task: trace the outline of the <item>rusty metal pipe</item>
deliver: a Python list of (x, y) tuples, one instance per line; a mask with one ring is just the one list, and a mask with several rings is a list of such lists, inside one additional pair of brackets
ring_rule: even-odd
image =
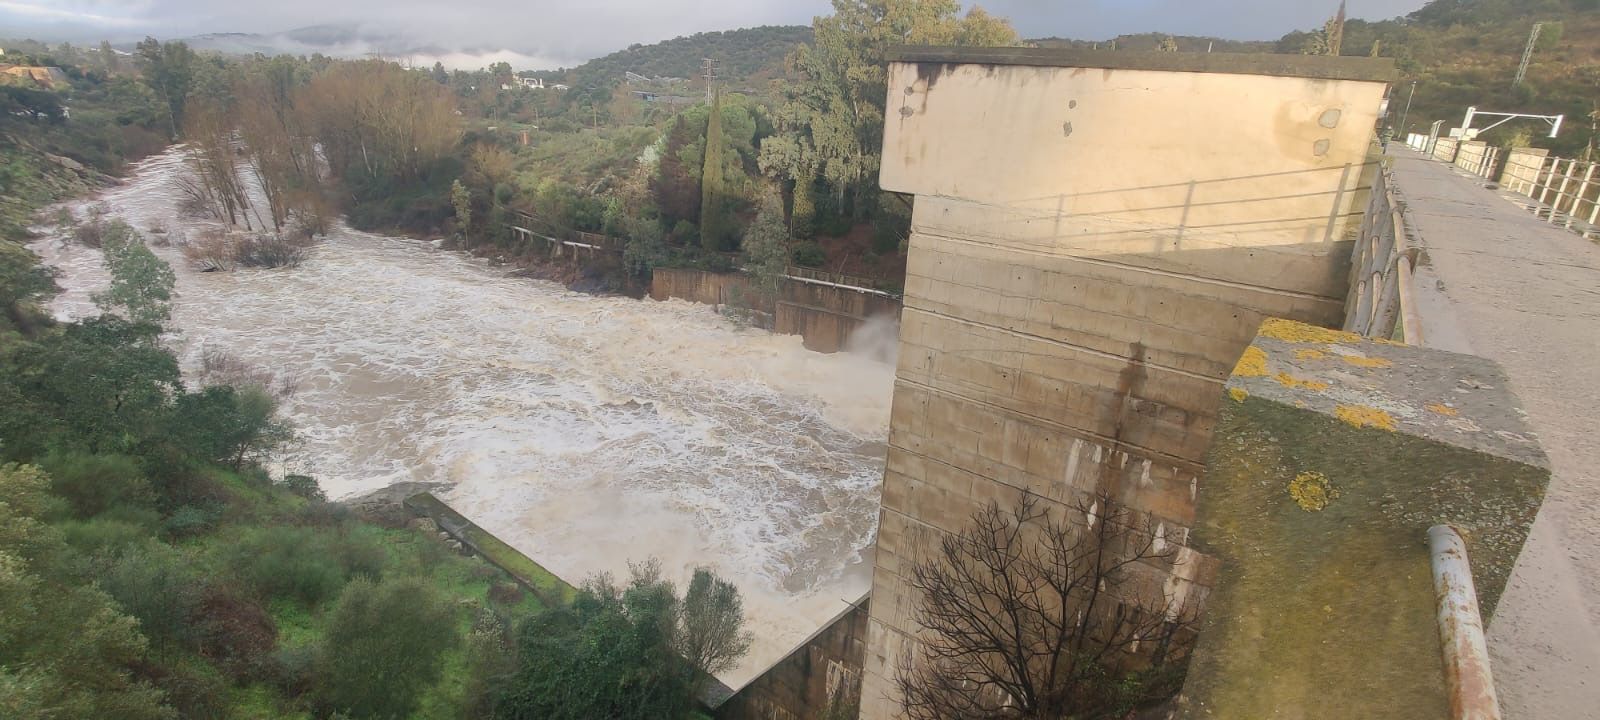
[(1442, 647), (1447, 688), (1450, 698), (1452, 720), (1501, 720), (1501, 714), (1490, 668), (1483, 626), (1465, 543), (1458, 533), (1449, 525), (1435, 525), (1428, 530), (1434, 584), (1438, 609), (1437, 619)]

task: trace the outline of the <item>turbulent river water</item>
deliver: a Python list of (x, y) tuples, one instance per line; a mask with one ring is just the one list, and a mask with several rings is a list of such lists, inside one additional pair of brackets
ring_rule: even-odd
[[(871, 570), (864, 553), (874, 539), (893, 367), (851, 354), (824, 355), (803, 350), (798, 338), (739, 328), (700, 305), (575, 294), (553, 283), (508, 277), (503, 269), (417, 240), (336, 229), (295, 269), (197, 273), (171, 248), (157, 249), (178, 271), (172, 345), (191, 367), (203, 349), (214, 348), (298, 379), (300, 389), (285, 408), (299, 439), (275, 464), (277, 470), (313, 474), (332, 498), (347, 498), (406, 481), (446, 483), (441, 496), (458, 510), (573, 583), (601, 570), (625, 576), (627, 562), (654, 556), (680, 581), (696, 565), (707, 565), (739, 584), (756, 642), (743, 665), (722, 678), (737, 688), (866, 591)], [(146, 160), (127, 182), (93, 199), (138, 229), (200, 225), (179, 217), (175, 177), (185, 170), (177, 150)], [(107, 281), (99, 253), (46, 236), (32, 247), (62, 274), (54, 313), (68, 318), (94, 312), (87, 296)]]

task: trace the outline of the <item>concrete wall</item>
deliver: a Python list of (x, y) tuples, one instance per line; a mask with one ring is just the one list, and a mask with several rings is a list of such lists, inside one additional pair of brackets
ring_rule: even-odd
[(914, 593), (905, 573), (987, 502), (1013, 503), (1023, 489), (1061, 503), (1104, 490), (1153, 520), (1178, 549), (1176, 567), (1145, 567), (1177, 597), (1206, 592), (1194, 575), (1208, 565), (1184, 547), (1224, 380), (1266, 315), (1334, 325), (1341, 320), (1351, 239), (1365, 205), (1374, 123), (1389, 67), (1379, 61), (1266, 56), (931, 49), (903, 54), (891, 66), (881, 182), (885, 189), (916, 194), (899, 359), (874, 578), (862, 718), (896, 717), (892, 673), (916, 630)]
[(714, 273), (693, 269), (655, 268), (652, 273), (650, 296), (654, 300), (680, 299), (706, 304), (726, 304), (732, 295), (741, 293), (748, 298), (749, 277), (736, 273)]
[(1525, 193), (1537, 183), (1540, 178), (1542, 168), (1548, 157), (1549, 149), (1523, 147), (1511, 150), (1508, 156), (1499, 180), (1500, 184), (1512, 190)]
[(715, 711), (718, 720), (815, 720), (824, 716), (835, 702), (848, 705), (851, 698), (859, 694), (862, 663), (865, 651), (868, 613), (867, 598), (862, 599), (825, 626), (787, 656), (737, 692)]
[[(805, 347), (814, 351), (831, 353), (843, 350), (852, 335), (872, 318), (898, 318), (902, 307), (899, 301), (882, 295), (826, 285), (787, 279), (780, 288), (776, 302), (769, 303), (756, 302), (756, 309), (773, 315), (773, 332), (802, 336)], [(675, 298), (713, 305), (728, 304), (738, 297), (747, 304), (756, 299), (750, 290), (749, 277), (736, 273), (721, 274), (689, 269), (658, 269), (653, 270), (650, 296), (658, 301)]]
[(1491, 618), (1539, 508), (1549, 480), (1548, 466), (1500, 367), (1483, 358), (1385, 342), (1280, 320), (1268, 320), (1229, 381), (1201, 495), (1194, 547), (1220, 560), (1221, 572), (1190, 668), (1178, 717), (1187, 720), (1276, 717), (1309, 720), (1359, 718), (1439, 719), (1459, 716), (1450, 713), (1426, 533), (1433, 524), (1449, 524), (1468, 539), (1471, 568), (1485, 620)]

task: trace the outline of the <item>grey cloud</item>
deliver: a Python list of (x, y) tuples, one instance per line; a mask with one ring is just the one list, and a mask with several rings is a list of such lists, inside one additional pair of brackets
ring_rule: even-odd
[[(400, 37), (416, 46), (476, 53), (507, 51), (545, 63), (573, 63), (636, 43), (649, 43), (696, 32), (769, 24), (802, 24), (831, 9), (828, 0), (453, 0), (0, 0), (0, 36), (26, 35), (55, 40), (136, 39), (146, 34), (167, 38), (222, 32), (272, 33), (318, 24), (357, 25), (370, 37)], [(1246, 39), (1275, 38), (1290, 30), (1313, 27), (1335, 11), (1334, 0), (989, 0), (980, 4), (993, 13), (1011, 19), (1021, 34), (1028, 37), (1057, 36), (1097, 39), (1128, 33), (1155, 31)], [(1351, 16), (1378, 19), (1411, 12), (1425, 0), (1351, 0)]]

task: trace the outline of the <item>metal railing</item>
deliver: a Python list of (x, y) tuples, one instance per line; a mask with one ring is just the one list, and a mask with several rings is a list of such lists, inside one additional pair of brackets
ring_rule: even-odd
[(1413, 294), (1413, 272), (1419, 251), (1411, 245), (1406, 230), (1403, 205), (1395, 198), (1392, 174), (1383, 168), (1375, 177), (1352, 258), (1350, 287), (1346, 302), (1345, 329), (1365, 336), (1399, 340), (1412, 345), (1424, 345), (1423, 331)]
[(796, 266), (788, 266), (784, 272), (789, 279), (812, 284), (818, 284), (872, 294), (894, 299), (901, 299), (900, 294), (878, 288), (878, 282), (871, 279)]
[[(1600, 163), (1556, 157), (1544, 157), (1527, 153), (1513, 152), (1509, 157), (1500, 182), (1504, 189), (1526, 196), (1535, 202), (1530, 208), (1541, 219), (1592, 235), (1600, 231), (1593, 227), (1600, 223)], [(1586, 223), (1588, 227), (1574, 227), (1579, 223)]]
[(1428, 530), (1433, 581), (1437, 603), (1437, 616), (1452, 720), (1500, 720), (1501, 714), (1491, 671), (1484, 630), (1465, 542), (1453, 528), (1447, 525), (1435, 525)]

